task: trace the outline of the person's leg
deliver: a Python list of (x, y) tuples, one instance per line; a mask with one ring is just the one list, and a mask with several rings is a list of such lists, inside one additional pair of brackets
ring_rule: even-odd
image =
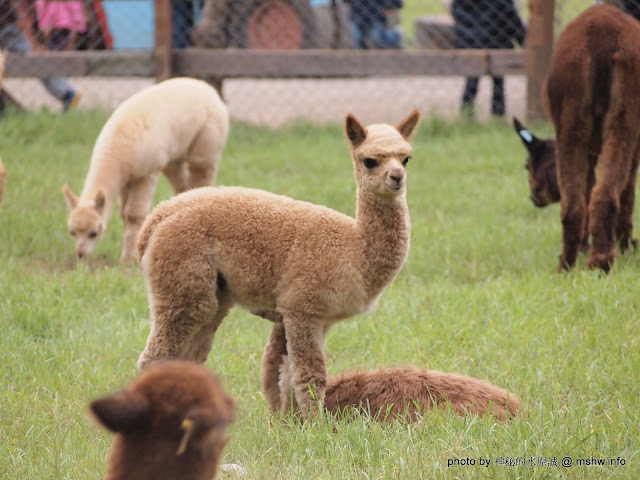
[(461, 109), (463, 113), (473, 113), (474, 107), (474, 102), (478, 89), (479, 77), (467, 77), (465, 87), (463, 94), (462, 103), (462, 107)]
[(66, 112), (74, 109), (77, 105), (82, 95), (82, 94), (74, 89), (66, 78), (62, 77), (46, 77), (41, 79), (42, 83), (50, 94), (63, 103), (63, 111)]
[(358, 24), (352, 21), (351, 26), (351, 43), (353, 48), (360, 49), (367, 49), (366, 43), (365, 32), (363, 28)]
[(493, 84), (492, 107), (492, 114), (499, 116), (504, 116), (506, 106), (505, 102), (504, 81), (504, 77), (500, 76), (495, 76), (497, 77), (493, 77)]
[(376, 48), (383, 48), (388, 49), (401, 48), (402, 44), (402, 36), (399, 30), (388, 30), (384, 22), (378, 22), (374, 21), (370, 27), (371, 38), (373, 43)]
[(0, 27), (0, 48), (15, 53), (26, 53), (31, 51), (31, 46), (27, 38), (15, 24), (7, 24)]
[(188, 35), (190, 27), (190, 19), (192, 12), (192, 2), (184, 0), (172, 0), (171, 3), (172, 27), (172, 48), (185, 48), (189, 45)]
[[(66, 78), (60, 77), (49, 77), (41, 79), (42, 83), (50, 94), (63, 103), (63, 109), (66, 111), (75, 107), (81, 96), (69, 83)], [(9, 24), (0, 28), (0, 47), (14, 53), (27, 53), (31, 51), (31, 46), (27, 38), (21, 30), (15, 24)]]

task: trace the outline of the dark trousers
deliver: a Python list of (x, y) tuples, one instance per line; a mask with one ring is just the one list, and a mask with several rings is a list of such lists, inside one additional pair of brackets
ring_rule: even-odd
[[(493, 83), (492, 105), (491, 108), (492, 114), (502, 116), (505, 114), (505, 104), (504, 81), (504, 77), (500, 76), (492, 77)], [(478, 77), (468, 77), (466, 81), (462, 102), (462, 110), (472, 109), (475, 98), (477, 94), (479, 79)]]

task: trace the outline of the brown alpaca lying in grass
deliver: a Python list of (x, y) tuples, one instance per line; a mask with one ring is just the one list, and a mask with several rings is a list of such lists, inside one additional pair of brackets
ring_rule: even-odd
[[(560, 199), (563, 230), (563, 249), (558, 267), (560, 271), (573, 268), (580, 247), (586, 248), (591, 234), (591, 249), (587, 262), (589, 267), (609, 271), (615, 256), (615, 242), (617, 238), (622, 253), (637, 242), (632, 237), (635, 188), (640, 150), (640, 22), (616, 8), (605, 4), (591, 7), (566, 26), (556, 43), (545, 85), (544, 104), (556, 132), (556, 143), (538, 140), (518, 122), (515, 126), (530, 153), (528, 164), (533, 202), (540, 207)], [(598, 177), (596, 182), (596, 165), (598, 165)]]
[[(517, 414), (521, 408), (519, 399), (514, 395), (485, 381), (457, 374), (423, 370), (412, 367), (401, 368), (385, 368), (372, 371), (343, 373), (328, 378), (324, 402), (324, 406), (329, 412), (340, 414), (346, 409), (355, 408), (380, 420), (393, 420), (406, 414), (415, 421), (417, 415), (436, 408), (444, 410), (449, 408), (458, 415), (475, 414), (482, 416), (490, 414), (502, 421)], [(287, 353), (284, 329), (281, 323), (276, 323), (273, 328), (269, 343), (265, 349), (263, 360), (263, 381), (265, 371), (270, 371), (275, 364), (280, 367), (279, 384), (280, 409), (283, 414), (296, 409), (295, 398), (291, 395), (290, 376), (290, 367)], [(272, 384), (262, 382), (266, 393)], [(274, 398), (273, 394), (269, 393), (266, 398)]]
[(516, 396), (503, 389), (482, 380), (457, 374), (423, 370), (411, 367), (387, 368), (371, 371), (346, 373), (329, 377), (324, 403), (325, 408), (332, 413), (340, 413), (349, 407), (358, 409), (380, 420), (392, 420), (407, 415), (414, 420), (421, 414), (436, 408), (446, 411), (449, 407), (457, 415), (473, 415), (484, 416), (489, 414), (502, 421), (518, 414), (521, 409), (520, 401)]
[[(327, 208), (262, 191), (239, 187), (205, 188), (189, 191), (160, 204), (145, 221), (138, 240), (139, 261), (147, 281), (153, 321), (147, 344), (138, 362), (141, 369), (157, 359), (182, 358), (204, 362), (211, 348), (215, 332), (230, 309), (236, 303), (256, 314), (272, 320), (281, 320), (285, 331), (296, 399), (305, 417), (316, 408), (310, 389), (323, 399), (327, 376), (323, 350), (324, 339), (331, 326), (339, 321), (372, 309), (381, 293), (402, 268), (409, 251), (410, 224), (406, 198), (406, 166), (412, 152), (409, 141), (419, 122), (419, 113), (414, 111), (396, 127), (380, 124), (363, 127), (353, 115), (347, 115), (345, 129), (350, 143), (357, 187), (356, 219)], [(272, 384), (266, 389), (270, 406), (277, 409), (280, 405), (278, 385), (279, 365), (270, 365), (262, 378)]]
[(228, 440), (225, 436), (225, 429), (233, 420), (234, 400), (224, 392), (217, 378), (202, 365), (184, 361), (170, 361), (159, 363), (141, 373), (124, 391), (92, 401), (89, 409), (101, 425), (115, 434), (105, 480), (145, 479), (184, 480), (210, 480), (215, 477), (222, 454)]

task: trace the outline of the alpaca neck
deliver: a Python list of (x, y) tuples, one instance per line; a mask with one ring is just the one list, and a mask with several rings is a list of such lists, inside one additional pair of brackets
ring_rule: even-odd
[(94, 202), (101, 189), (105, 196), (105, 206), (100, 217), (106, 222), (109, 217), (116, 198), (121, 188), (120, 170), (114, 169), (111, 161), (103, 159), (97, 161), (93, 157), (84, 187), (80, 196), (80, 203), (90, 204)]
[(369, 294), (374, 296), (378, 295), (397, 274), (404, 264), (408, 255), (410, 240), (410, 220), (405, 195), (398, 195), (397, 197), (381, 199), (370, 195), (358, 195), (356, 221), (361, 238), (363, 265), (363, 274)]

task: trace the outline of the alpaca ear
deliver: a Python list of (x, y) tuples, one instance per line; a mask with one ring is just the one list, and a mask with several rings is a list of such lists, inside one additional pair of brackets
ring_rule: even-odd
[(184, 432), (178, 448), (175, 455), (182, 455), (190, 445), (198, 445), (211, 433), (215, 430), (222, 436), (222, 432), (233, 420), (233, 410), (234, 402), (231, 397), (226, 395), (223, 399), (224, 412), (216, 405), (210, 405), (194, 407), (189, 410), (182, 423), (181, 428)]
[(356, 118), (353, 114), (349, 113), (346, 118), (345, 125), (345, 131), (346, 135), (350, 142), (353, 148), (357, 148), (358, 146), (362, 144), (366, 137), (367, 133), (366, 129)]
[(515, 117), (513, 117), (513, 125), (515, 130), (518, 134), (523, 143), (529, 152), (532, 156), (537, 157), (544, 146), (544, 142), (537, 137), (530, 131)]
[(64, 196), (69, 210), (73, 210), (78, 204), (79, 200), (77, 196), (73, 193), (68, 185), (69, 184), (64, 184), (62, 188), (62, 192)]
[(103, 212), (106, 201), (105, 195), (103, 190), (101, 188), (96, 195), (94, 202), (95, 206), (95, 208), (98, 212), (100, 214), (104, 213)]
[(127, 433), (135, 431), (147, 425), (150, 418), (150, 406), (148, 400), (140, 394), (127, 391), (123, 391), (112, 395), (103, 397), (94, 401), (90, 405), (90, 411), (102, 426), (114, 433)]
[(416, 129), (419, 123), (420, 119), (420, 112), (415, 108), (409, 115), (395, 127), (405, 140), (409, 140), (412, 136)]

